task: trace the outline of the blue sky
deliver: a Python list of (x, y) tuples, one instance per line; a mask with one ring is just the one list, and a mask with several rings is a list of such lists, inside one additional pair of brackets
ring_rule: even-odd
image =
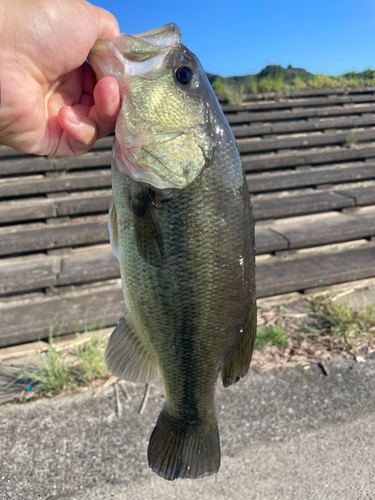
[(352, 70), (361, 71), (370, 67), (375, 69), (375, 0), (298, 0), (218, 0), (211, 2), (194, 0), (184, 1), (132, 0), (92, 0), (94, 4), (110, 10), (117, 17), (122, 32), (132, 34), (151, 29), (172, 21), (179, 25), (185, 45), (199, 57), (206, 71), (226, 76), (256, 73), (269, 64), (291, 65), (304, 68), (314, 73), (339, 74)]

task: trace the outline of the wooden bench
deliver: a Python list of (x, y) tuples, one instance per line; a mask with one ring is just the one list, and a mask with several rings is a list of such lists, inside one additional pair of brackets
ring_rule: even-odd
[[(244, 163), (248, 185), (253, 201), (257, 255), (257, 297), (304, 290), (354, 280), (375, 277), (375, 87), (351, 89), (309, 89), (281, 94), (274, 93), (247, 95), (244, 104), (234, 105), (221, 100), (223, 109), (237, 139)], [(107, 221), (111, 180), (110, 168), (112, 135), (97, 142), (91, 151), (77, 158), (54, 158), (26, 155), (0, 145), (0, 347), (49, 337), (50, 332), (61, 335), (89, 328), (115, 325), (124, 307), (121, 290), (119, 264), (110, 251)]]

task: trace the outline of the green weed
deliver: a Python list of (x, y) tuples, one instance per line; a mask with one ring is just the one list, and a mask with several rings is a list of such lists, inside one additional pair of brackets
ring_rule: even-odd
[(269, 327), (261, 329), (258, 331), (255, 342), (255, 349), (261, 349), (269, 344), (279, 346), (284, 346), (288, 344), (288, 340), (286, 337), (286, 330), (281, 326), (277, 325), (275, 326)]
[(340, 302), (331, 296), (321, 296), (311, 300), (311, 306), (315, 317), (310, 326), (312, 330), (318, 333), (328, 333), (334, 335), (342, 335), (348, 344), (350, 344), (350, 339), (360, 336), (366, 335), (375, 325), (375, 304), (365, 304), (362, 309), (358, 311), (354, 309), (348, 301), (344, 302)]
[(300, 77), (296, 77), (291, 85), (291, 89), (294, 90), (302, 90), (307, 88), (308, 86), (307, 82)]
[(72, 387), (76, 388), (77, 382), (72, 373), (72, 365), (70, 361), (61, 357), (50, 341), (48, 350), (44, 356), (39, 354), (39, 357), (42, 362), (42, 367), (33, 372), (25, 372), (25, 376), (30, 379), (30, 384), (38, 390), (55, 393), (64, 390), (69, 387)]
[(353, 129), (347, 137), (346, 139), (346, 143), (347, 147), (351, 147), (357, 143), (358, 141), (358, 136), (355, 129)]
[(273, 77), (269, 74), (268, 76), (258, 81), (258, 91), (260, 92), (264, 92), (285, 90), (289, 88), (284, 82), (284, 81), (282, 76)]
[(103, 343), (92, 339), (74, 350), (74, 354), (77, 362), (76, 370), (80, 380), (85, 381), (89, 383), (96, 379), (104, 378), (108, 373), (104, 360), (104, 348)]
[(335, 79), (330, 76), (321, 74), (316, 74), (308, 83), (309, 87), (314, 89), (321, 88), (334, 88), (340, 86), (339, 82)]
[(228, 86), (223, 79), (217, 79), (212, 85), (213, 88), (216, 95), (226, 95), (226, 93), (228, 89)]
[(68, 390), (76, 390), (83, 387), (89, 387), (94, 380), (105, 378), (108, 374), (104, 361), (104, 348), (103, 341), (91, 339), (81, 345), (68, 350), (59, 350), (54, 346), (52, 337), (51, 336), (47, 352), (39, 356), (42, 366), (33, 372), (25, 372), (24, 376), (28, 378), (35, 391), (42, 394), (48, 393), (53, 394)]
[(245, 99), (245, 90), (244, 86), (237, 87), (231, 86), (233, 87), (227, 87), (224, 93), (229, 103), (234, 104), (241, 104)]

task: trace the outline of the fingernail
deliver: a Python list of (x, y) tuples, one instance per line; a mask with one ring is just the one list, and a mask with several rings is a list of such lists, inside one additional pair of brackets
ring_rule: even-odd
[(118, 105), (120, 100), (119, 91), (118, 87), (117, 87), (115, 92), (114, 93), (112, 97), (112, 103), (117, 106)]
[(77, 125), (81, 122), (80, 121), (75, 111), (71, 110), (70, 110), (68, 114), (68, 120), (71, 124), (75, 125)]

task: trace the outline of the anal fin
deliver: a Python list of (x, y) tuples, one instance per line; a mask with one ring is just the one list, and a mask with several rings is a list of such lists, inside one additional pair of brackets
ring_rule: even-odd
[(152, 355), (144, 346), (133, 328), (129, 323), (126, 314), (119, 320), (109, 339), (105, 353), (105, 362), (109, 371), (114, 375), (123, 380), (135, 382), (145, 382), (153, 380), (158, 377), (158, 370), (157, 365)]
[(234, 350), (227, 359), (221, 372), (221, 375), (224, 387), (227, 387), (237, 382), (247, 374), (250, 365), (254, 344), (256, 334), (257, 318), (256, 303), (254, 302), (246, 324), (238, 340)]

